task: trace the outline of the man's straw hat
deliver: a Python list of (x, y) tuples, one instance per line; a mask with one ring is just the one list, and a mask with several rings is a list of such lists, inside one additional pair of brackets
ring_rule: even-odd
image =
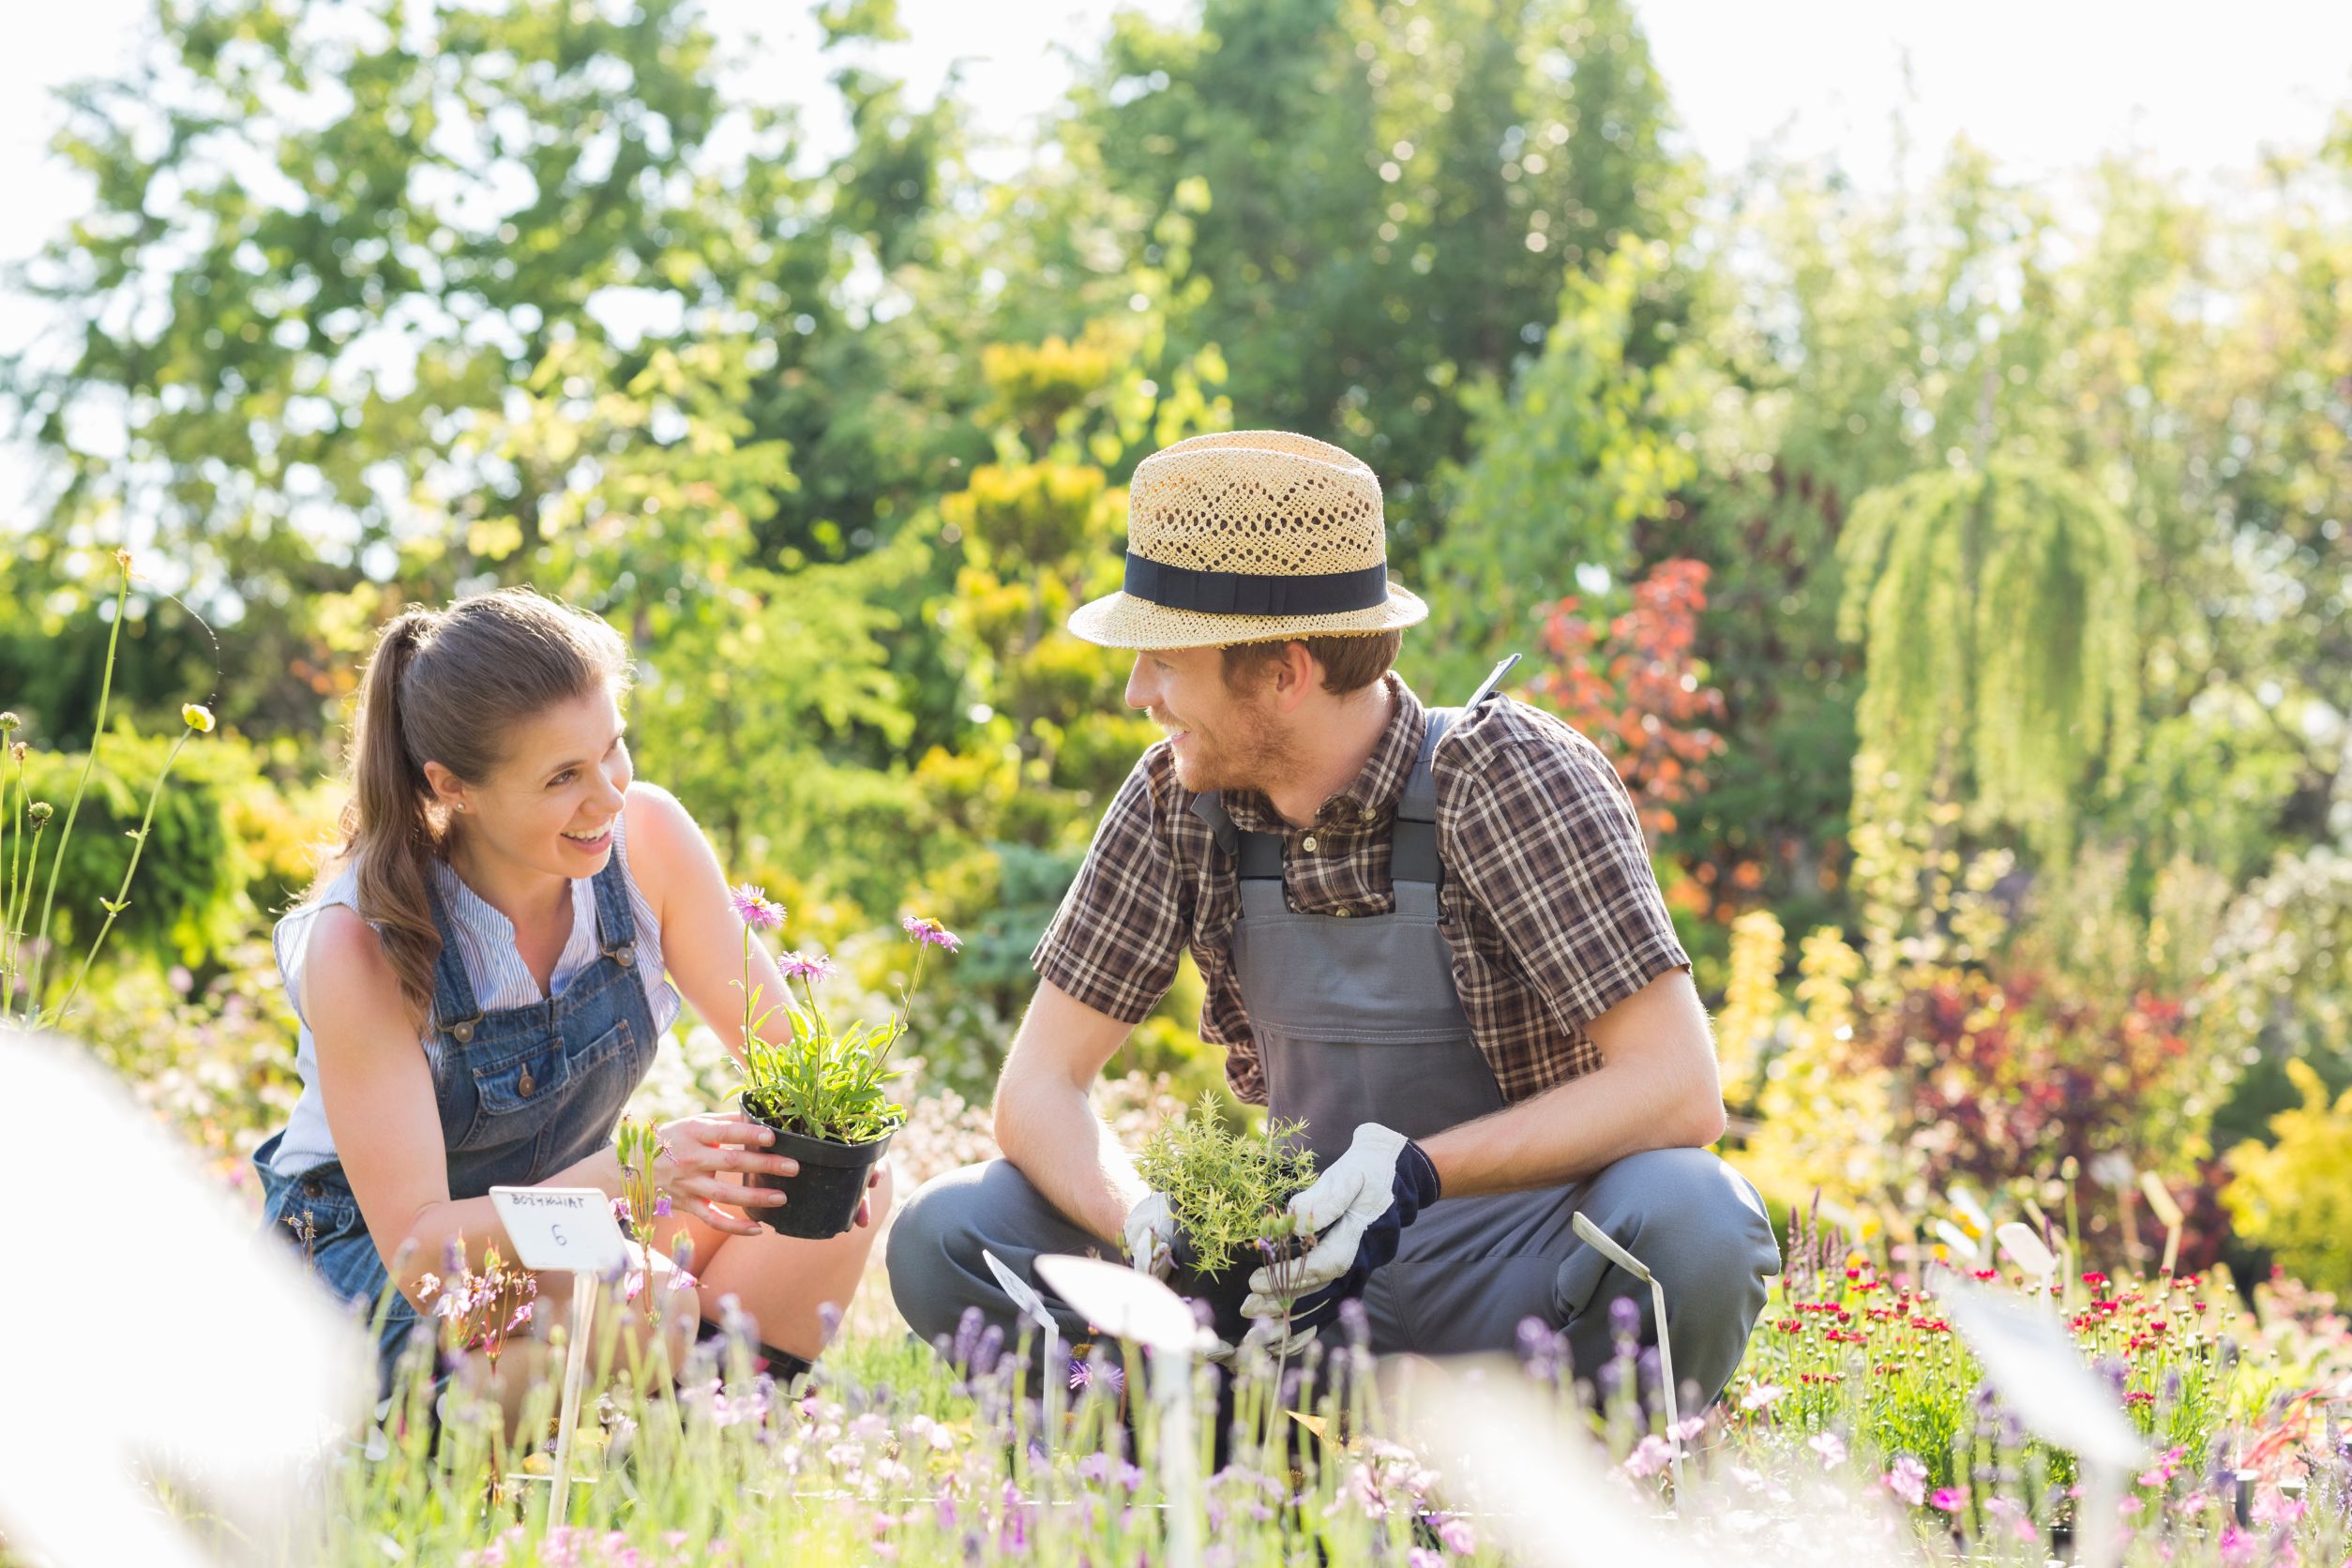
[(1176, 649), (1317, 636), (1378, 633), (1416, 624), (1427, 616), (1423, 601), (1387, 578), (1381, 494), (1377, 478), (1364, 463), (1333, 445), (1285, 431), (1242, 431), (1195, 436), (1154, 454), (1139, 463), (1131, 480), (1125, 589), (1080, 607), (1068, 622), (1075, 635), (1103, 646), (1139, 650)]

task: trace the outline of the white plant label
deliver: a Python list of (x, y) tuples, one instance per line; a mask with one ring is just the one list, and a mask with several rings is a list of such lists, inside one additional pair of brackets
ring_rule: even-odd
[(628, 1244), (619, 1229), (607, 1195), (597, 1189), (495, 1186), (489, 1192), (520, 1265), (529, 1270), (600, 1274), (626, 1267), (629, 1257)]

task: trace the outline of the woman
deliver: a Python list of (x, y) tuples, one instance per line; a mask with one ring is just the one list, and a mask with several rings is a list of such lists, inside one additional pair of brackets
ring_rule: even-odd
[[(603, 621), (524, 590), (509, 590), (405, 612), (382, 630), (354, 722), (352, 785), (340, 848), (308, 900), (277, 925), (274, 947), (299, 1020), (302, 1093), (286, 1128), (255, 1152), (270, 1224), (295, 1235), (315, 1270), (342, 1296), (374, 1303), (389, 1277), (397, 1287), (378, 1349), (384, 1385), (454, 1244), (475, 1270), (503, 1231), (487, 1191), (494, 1184), (623, 1189), (611, 1135), (684, 997), (740, 1059), (742, 927), (714, 854), (685, 808), (659, 788), (633, 781), (620, 710), (629, 665), (622, 641)], [(703, 1325), (716, 1323), (730, 1296), (755, 1325), (761, 1354), (779, 1376), (806, 1365), (823, 1344), (819, 1304), (848, 1303), (891, 1192), (882, 1169), (852, 1230), (825, 1242), (784, 1238), (758, 1221), (783, 1196), (745, 1183), (749, 1171), (795, 1172), (794, 1161), (762, 1151), (771, 1135), (740, 1116), (708, 1114), (668, 1123), (656, 1171), (671, 1214), (656, 1227), (656, 1255), (683, 1248)], [(543, 1279), (533, 1326), (560, 1320), (568, 1274)], [(753, 942), (754, 979), (783, 994), (773, 960)]]

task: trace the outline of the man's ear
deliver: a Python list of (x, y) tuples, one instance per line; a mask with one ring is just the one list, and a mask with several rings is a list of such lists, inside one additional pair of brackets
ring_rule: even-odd
[(1282, 643), (1280, 656), (1271, 668), (1270, 692), (1278, 705), (1286, 711), (1292, 711), (1311, 693), (1320, 686), (1324, 671), (1304, 641), (1293, 640)]

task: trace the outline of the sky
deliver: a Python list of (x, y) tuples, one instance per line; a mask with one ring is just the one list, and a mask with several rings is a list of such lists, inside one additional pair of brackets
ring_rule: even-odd
[[(1633, 0), (1689, 143), (1715, 169), (1733, 170), (1766, 149), (1795, 156), (1832, 156), (1854, 177), (1875, 185), (1894, 177), (1901, 117), (1916, 173), (1962, 134), (1987, 150), (2007, 174), (2053, 177), (2122, 151), (2204, 179), (2251, 167), (2265, 147), (2315, 143), (2340, 107), (2352, 108), (2352, 0), (1971, 0), (1968, 6), (1901, 0)], [(917, 93), (928, 94), (956, 67), (977, 129), (1003, 159), (1069, 83), (1071, 54), (1089, 55), (1106, 34), (1115, 0), (899, 0), (910, 38), (897, 57)], [(23, 257), (82, 210), (87, 189), (42, 150), (56, 123), (52, 89), (122, 62), (150, 0), (79, 0), (17, 6), (0, 58), (0, 173), (8, 198), (0, 228), (0, 264)], [(722, 38), (761, 41), (752, 68), (763, 94), (826, 97), (801, 0), (707, 0)], [(0, 291), (0, 350), (19, 347), (43, 322), (33, 303)], [(21, 505), (29, 475), (23, 453), (0, 448), (0, 505)], [(1184, 15), (1193, 0), (1125, 0), (1162, 19)]]

